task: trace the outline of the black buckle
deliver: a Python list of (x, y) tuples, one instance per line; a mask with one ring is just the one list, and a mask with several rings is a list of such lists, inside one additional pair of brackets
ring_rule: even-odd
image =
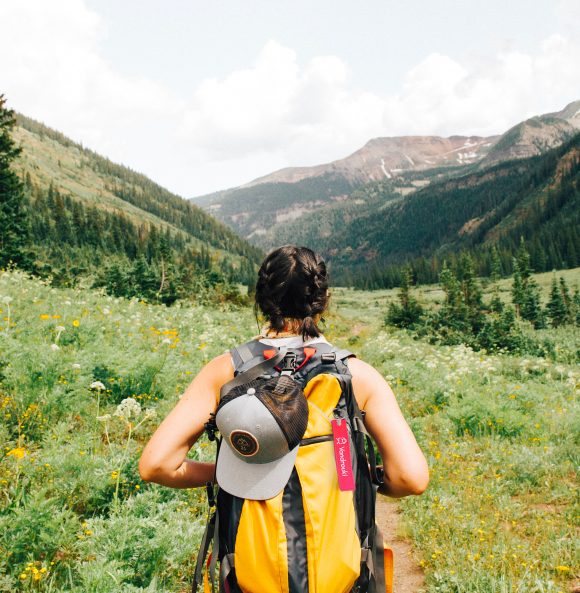
[(321, 359), (323, 363), (331, 363), (336, 361), (336, 355), (335, 351), (330, 353), (326, 353), (321, 355)]
[(215, 413), (210, 413), (210, 419), (204, 425), (207, 434), (210, 441), (216, 441), (216, 433), (218, 430), (217, 425), (215, 421)]
[(294, 372), (296, 368), (297, 364), (297, 354), (292, 352), (288, 352), (285, 356), (281, 364), (281, 371)]

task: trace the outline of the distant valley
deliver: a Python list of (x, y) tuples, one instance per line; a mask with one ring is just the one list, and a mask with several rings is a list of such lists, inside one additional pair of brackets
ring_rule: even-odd
[[(498, 178), (510, 177), (514, 171), (520, 170), (523, 186), (535, 165), (530, 163), (571, 141), (580, 132), (580, 101), (575, 101), (558, 112), (537, 116), (519, 123), (498, 137), (454, 136), (447, 138), (428, 136), (412, 136), (374, 139), (350, 156), (331, 163), (310, 167), (285, 168), (239, 187), (196, 198), (195, 202), (254, 244), (267, 249), (286, 241), (306, 244), (321, 251), (332, 261), (341, 278), (349, 280), (350, 273), (394, 263), (418, 256), (427, 257), (457, 248), (479, 234), (474, 231), (483, 224), (473, 219), (471, 207), (460, 203), (453, 207), (465, 212), (452, 238), (439, 228), (422, 227), (424, 238), (411, 249), (395, 237), (414, 234), (411, 230), (394, 224), (394, 212), (407, 212), (405, 204), (416, 195), (418, 202), (412, 201), (412, 211), (420, 201), (425, 209), (423, 214), (435, 223), (444, 207), (446, 193), (462, 185), (481, 188), (481, 192), (503, 191)], [(478, 218), (506, 226), (510, 224), (497, 220), (497, 212), (480, 211), (488, 202), (481, 193)], [(470, 203), (478, 203), (480, 192), (473, 189), (475, 195)], [(526, 219), (526, 214), (518, 213), (519, 219)], [(484, 240), (491, 241), (491, 234)]]

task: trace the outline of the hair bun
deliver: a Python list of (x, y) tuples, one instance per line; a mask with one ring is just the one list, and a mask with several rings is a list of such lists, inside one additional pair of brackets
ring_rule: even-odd
[(313, 317), (323, 314), (328, 302), (328, 280), (324, 260), (308, 248), (286, 245), (269, 253), (261, 265), (256, 286), (256, 313), (259, 308), (268, 319), (271, 327), (281, 331), (284, 322), (283, 318), (301, 319), (300, 332), (304, 338), (321, 336)]

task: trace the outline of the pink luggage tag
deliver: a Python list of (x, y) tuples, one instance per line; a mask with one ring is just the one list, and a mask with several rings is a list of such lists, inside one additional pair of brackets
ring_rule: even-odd
[(339, 488), (342, 491), (353, 491), (355, 488), (354, 476), (352, 470), (350, 446), (347, 423), (346, 419), (335, 419), (331, 421), (333, 436), (334, 450)]

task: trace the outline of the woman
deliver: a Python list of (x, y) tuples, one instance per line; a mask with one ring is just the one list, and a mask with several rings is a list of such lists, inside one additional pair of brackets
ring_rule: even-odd
[[(332, 453), (332, 437), (318, 436), (301, 440), (303, 431), (285, 455), (285, 475), (275, 474), (263, 460), (250, 467), (245, 463), (247, 455), (261, 455), (269, 450), (250, 431), (263, 435), (270, 418), (267, 412), (258, 419), (252, 415), (260, 395), (254, 389), (243, 386), (234, 411), (226, 414), (227, 422), (240, 423), (242, 417), (250, 417), (249, 429), (225, 431), (231, 444), (244, 458), (240, 463), (232, 453), (225, 455), (231, 446), (225, 435), (220, 451), (217, 479), (221, 486), (218, 498), (219, 519), (221, 563), (232, 577), (235, 591), (301, 591), (342, 593), (350, 590), (357, 578), (366, 579), (360, 564), (369, 535), (355, 534), (355, 527), (365, 522), (363, 514), (357, 524), (353, 500), (339, 491)], [(260, 267), (256, 289), (256, 306), (269, 321), (257, 339), (268, 346), (293, 349), (308, 345), (303, 352), (328, 351), (330, 347), (317, 325), (328, 304), (328, 281), (324, 261), (309, 248), (286, 245), (270, 253)], [(214, 481), (215, 465), (186, 459), (186, 455), (203, 431), (213, 413), (222, 433), (226, 424), (219, 425), (226, 408), (234, 404), (229, 393), (218, 410), (220, 388), (234, 378), (234, 364), (229, 352), (213, 359), (199, 373), (147, 444), (138, 463), (142, 479), (177, 488), (192, 488)], [(364, 414), (366, 429), (375, 440), (384, 463), (384, 483), (378, 491), (393, 497), (423, 493), (429, 480), (427, 462), (401, 412), (391, 389), (378, 371), (358, 358), (348, 358), (348, 367), (351, 373), (354, 397)], [(311, 408), (312, 424), (324, 427), (318, 435), (326, 435), (334, 413), (338, 411), (340, 391), (325, 390), (319, 382), (332, 375), (318, 375), (308, 383), (317, 385), (302, 405)], [(297, 431), (304, 418), (285, 421)], [(359, 504), (358, 509), (374, 510), (374, 502)], [(297, 405), (304, 396), (293, 393), (289, 401)], [(233, 442), (234, 434), (243, 436), (241, 448)], [(361, 484), (356, 496), (363, 501), (365, 488)], [(272, 393), (282, 394), (279, 382)], [(319, 449), (309, 447), (315, 440)], [(257, 403), (258, 414), (265, 410)], [(260, 345), (243, 346), (250, 350)]]
[[(317, 325), (328, 304), (328, 283), (325, 262), (309, 248), (286, 245), (271, 252), (262, 263), (256, 288), (256, 306), (268, 320), (268, 325), (257, 339), (271, 345), (293, 347), (325, 340)], [(224, 353), (206, 364), (188, 387), (176, 405), (159, 426), (144, 449), (139, 462), (139, 471), (143, 480), (175, 488), (189, 488), (203, 486), (214, 479), (214, 463), (205, 463), (186, 459), (187, 453), (204, 431), (204, 425), (216, 410), (221, 387), (235, 376), (230, 353)], [(378, 491), (394, 498), (422, 494), (430, 480), (427, 462), (401, 412), (390, 386), (376, 369), (358, 358), (350, 358), (347, 363), (351, 372), (354, 394), (360, 409), (364, 410), (366, 428), (377, 444), (384, 466), (384, 484)]]

